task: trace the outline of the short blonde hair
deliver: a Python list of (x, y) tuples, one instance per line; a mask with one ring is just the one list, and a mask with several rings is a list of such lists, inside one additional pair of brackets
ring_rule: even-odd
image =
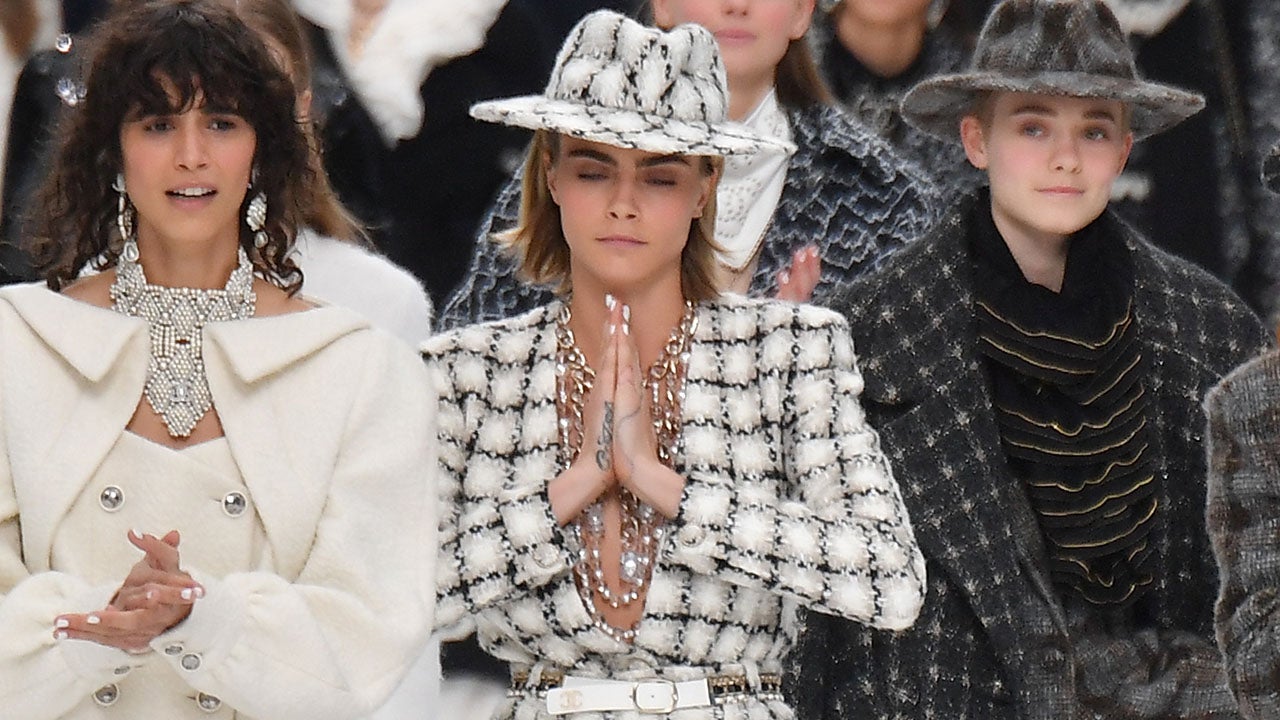
[[(558, 295), (566, 295), (572, 290), (570, 276), (570, 249), (564, 236), (559, 207), (552, 197), (547, 181), (547, 171), (559, 160), (560, 135), (546, 130), (537, 130), (525, 160), (519, 220), (515, 227), (498, 235), (498, 239), (517, 260), (519, 277), (527, 281), (552, 286)], [(714, 239), (714, 225), (716, 212), (715, 189), (724, 163), (720, 157), (701, 156), (704, 175), (713, 178), (708, 200), (700, 217), (691, 220), (688, 240), (682, 252), (681, 271), (682, 293), (687, 300), (697, 301), (714, 298), (720, 293), (717, 254), (720, 250)]]

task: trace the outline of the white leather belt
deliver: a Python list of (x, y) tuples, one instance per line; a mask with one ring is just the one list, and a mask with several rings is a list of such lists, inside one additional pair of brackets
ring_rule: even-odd
[(677, 710), (712, 706), (712, 698), (709, 684), (706, 679), (677, 682), (666, 680), (622, 681), (582, 678), (566, 675), (560, 686), (546, 692), (547, 711), (552, 715), (564, 715), (574, 713), (610, 711), (632, 711), (649, 714), (665, 714)]

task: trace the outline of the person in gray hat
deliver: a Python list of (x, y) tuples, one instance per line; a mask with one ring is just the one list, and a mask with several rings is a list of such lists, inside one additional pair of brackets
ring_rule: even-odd
[(502, 238), (526, 277), (558, 288), (555, 300), (515, 317), (445, 332), (426, 342), (422, 353), (438, 387), (441, 503), (437, 622), (446, 629), (474, 621), (481, 647), (511, 666), (512, 686), (496, 717), (532, 720), (562, 715), (590, 720), (623, 720), (636, 717), (789, 720), (795, 717), (782, 696), (782, 661), (794, 640), (796, 607), (810, 607), (875, 627), (901, 630), (912, 623), (923, 599), (923, 563), (895, 481), (857, 399), (862, 385), (847, 328), (839, 314), (815, 306), (721, 294), (715, 256), (716, 188), (724, 157), (790, 150), (786, 142), (726, 120), (729, 97), (715, 37), (700, 25), (685, 24), (664, 33), (605, 10), (587, 15), (569, 35), (544, 94), (482, 103), (471, 108), (478, 119), (535, 129), (522, 187), (520, 223)]
[(848, 316), (867, 382), (863, 400), (897, 473), (927, 562), (928, 592), (920, 620), (901, 634), (874, 631), (813, 613), (794, 661), (802, 687), (820, 686), (822, 700), (801, 708), (806, 718), (1231, 718), (1237, 714), (1213, 637), (1212, 610), (1217, 574), (1204, 525), (1206, 476), (1200, 399), (1221, 376), (1268, 345), (1269, 334), (1242, 301), (1204, 271), (1155, 248), (1107, 209), (1111, 184), (1122, 170), (1133, 142), (1170, 127), (1201, 109), (1199, 96), (1140, 78), (1115, 17), (1100, 0), (1007, 0), (996, 7), (984, 27), (969, 71), (923, 81), (904, 97), (904, 116), (923, 129), (962, 142), (969, 160), (988, 175), (988, 184), (958, 203), (928, 236), (892, 256), (879, 274), (856, 283), (838, 306)]

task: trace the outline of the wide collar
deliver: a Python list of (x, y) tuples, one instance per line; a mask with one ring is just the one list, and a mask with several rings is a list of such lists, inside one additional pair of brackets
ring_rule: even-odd
[[(146, 337), (146, 326), (143, 320), (78, 301), (49, 290), (41, 284), (25, 284), (2, 289), (0, 296), (48, 347), (87, 380), (94, 383), (100, 382), (117, 366), (128, 345)], [(254, 383), (315, 353), (342, 337), (368, 326), (368, 322), (351, 311), (333, 306), (321, 306), (305, 312), (210, 324), (204, 331), (205, 345), (218, 349), (226, 358), (231, 369), (243, 382)]]
[[(65, 360), (75, 375), (48, 374), (48, 357), (29, 358), (44, 367), (22, 365), (3, 377), (6, 408), (39, 407), (40, 411), (20, 414), (57, 423), (8, 421), (10, 447), (21, 445), (21, 452), (11, 453), (15, 477), (29, 477), (40, 490), (26, 499), (33, 516), (48, 520), (23, 527), (32, 567), (48, 562), (53, 531), (88, 483), (126, 426), (141, 397), (149, 346), (145, 322), (63, 296), (35, 284), (0, 289), (0, 302), (8, 304), (52, 354)], [(282, 569), (300, 571), (308, 542), (293, 531), (298, 523), (317, 516), (322, 508), (312, 507), (317, 477), (303, 468), (315, 468), (327, 450), (314, 451), (306, 417), (289, 420), (282, 408), (291, 402), (287, 392), (264, 389), (266, 381), (368, 324), (345, 308), (322, 307), (304, 312), (209, 325), (205, 330), (205, 356), (219, 355), (224, 361), (207, 364), (210, 389), (226, 436)], [(35, 380), (45, 377), (59, 385), (46, 387)]]

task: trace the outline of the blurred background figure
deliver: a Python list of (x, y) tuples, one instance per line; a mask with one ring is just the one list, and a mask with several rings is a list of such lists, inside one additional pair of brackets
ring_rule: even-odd
[(956, 143), (944, 143), (904, 122), (898, 108), (902, 95), (914, 84), (930, 76), (960, 71), (967, 61), (970, 49), (961, 33), (942, 23), (948, 0), (821, 0), (810, 35), (820, 70), (835, 99), (908, 158), (922, 164), (948, 195), (975, 184), (979, 178)]
[(541, 91), (563, 37), (580, 16), (591, 9), (631, 5), (627, 0), (467, 0), (294, 0), (297, 11), (323, 29), (325, 44), (350, 82), (353, 92), (375, 121), (381, 146), (376, 151), (377, 165), (372, 212), (357, 205), (353, 209), (367, 224), (377, 246), (424, 281), (438, 307), (466, 270), (476, 230), (493, 195), (519, 162), (530, 135), (526, 131), (476, 122), (466, 114), (471, 105), (482, 100)]
[[(1280, 4), (1270, 0), (1106, 0), (1130, 38), (1140, 73), (1148, 79), (1194, 90), (1206, 96), (1206, 110), (1187, 123), (1135, 147), (1126, 170), (1113, 189), (1113, 207), (1166, 250), (1198, 264), (1232, 287), (1259, 313), (1274, 322), (1280, 312), (1280, 200), (1268, 194), (1258, 179), (1257, 166), (1280, 134)], [(991, 0), (951, 0), (964, 18), (981, 18), (991, 6)]]
[[(11, 105), (18, 76), (29, 55), (36, 50), (54, 46), (62, 21), (61, 8), (56, 0), (3, 0), (0, 4), (0, 108), (7, 109)], [(9, 125), (7, 112), (0, 112), (0, 163), (2, 163)]]

